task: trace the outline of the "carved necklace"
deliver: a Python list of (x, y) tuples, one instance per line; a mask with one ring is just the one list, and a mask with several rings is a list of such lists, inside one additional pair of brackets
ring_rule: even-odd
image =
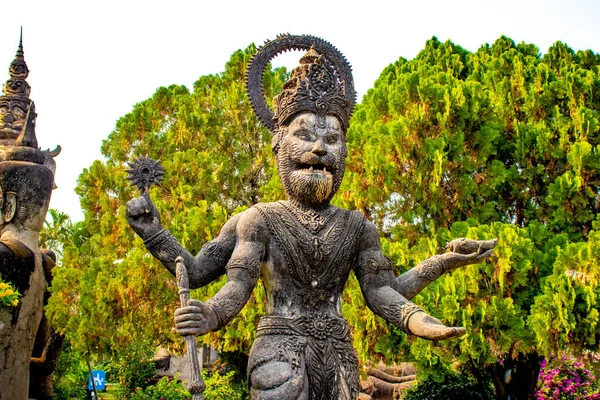
[(314, 234), (318, 233), (322, 229), (326, 226), (329, 222), (337, 213), (339, 209), (331, 206), (327, 208), (320, 213), (313, 209), (303, 210), (291, 202), (287, 201), (280, 201), (279, 203), (291, 213), (293, 214), (298, 221), (306, 228)]

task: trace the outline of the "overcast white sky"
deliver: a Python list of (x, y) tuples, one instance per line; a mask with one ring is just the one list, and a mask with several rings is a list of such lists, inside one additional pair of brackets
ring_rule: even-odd
[(558, 39), (576, 50), (590, 49), (600, 53), (600, 5), (592, 0), (498, 1), (438, 1), (428, 0), (396, 1), (226, 1), (87, 1), (51, 1), (3, 0), (0, 5), (3, 18), (0, 27), (0, 84), (8, 78), (8, 67), (15, 54), (22, 25), (25, 58), (31, 72), (28, 81), (32, 87), (31, 98), (36, 102), (38, 142), (43, 149), (61, 144), (63, 151), (57, 159), (56, 189), (50, 206), (68, 213), (75, 221), (83, 218), (74, 189), (79, 174), (95, 160), (101, 158), (100, 145), (114, 128), (117, 119), (131, 110), (134, 104), (150, 97), (160, 85), (183, 84), (189, 87), (202, 75), (220, 72), (233, 52), (253, 42), (259, 44), (279, 33), (310, 34), (321, 37), (338, 47), (352, 64), (359, 101), (385, 67), (400, 57), (411, 59), (423, 48), (426, 40), (434, 36), (443, 41), (449, 40), (473, 52), (484, 43), (492, 43), (503, 34), (518, 42), (523, 41), (537, 45), (543, 53)]

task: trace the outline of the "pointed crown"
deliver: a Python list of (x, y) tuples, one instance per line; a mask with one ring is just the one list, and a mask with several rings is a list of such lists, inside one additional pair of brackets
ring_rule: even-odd
[(29, 70), (25, 61), (22, 42), (22, 34), (19, 43), (15, 58), (10, 65), (9, 70), (10, 78), (4, 85), (3, 90), (4, 96), (16, 96), (29, 98), (31, 88), (25, 79), (28, 78)]
[(346, 98), (343, 83), (335, 66), (324, 56), (319, 53), (312, 47), (300, 60), (300, 66), (294, 69), (289, 80), (284, 83), (282, 92), (274, 98), (274, 113), (273, 120), (278, 127), (287, 124), (292, 117), (304, 112), (310, 112), (321, 116), (330, 115), (336, 116), (342, 124), (346, 128), (352, 110), (353, 102), (349, 103)]

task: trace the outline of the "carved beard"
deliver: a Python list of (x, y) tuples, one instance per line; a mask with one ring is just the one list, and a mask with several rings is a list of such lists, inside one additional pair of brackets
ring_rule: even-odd
[(289, 176), (289, 189), (284, 185), (289, 196), (294, 197), (302, 203), (317, 204), (321, 204), (331, 199), (333, 195), (333, 176), (329, 173), (310, 173), (302, 170), (300, 171), (293, 171)]
[[(279, 176), (286, 193), (290, 199), (302, 205), (316, 207), (328, 204), (339, 188), (343, 179), (345, 167), (345, 157), (346, 153), (345, 146), (342, 151), (329, 153), (321, 158), (326, 167), (326, 172), (322, 173), (322, 166), (308, 164), (304, 162), (307, 158), (316, 157), (311, 153), (303, 152), (284, 139), (283, 139), (276, 156), (277, 167)], [(313, 173), (309, 172), (310, 165), (313, 165)]]

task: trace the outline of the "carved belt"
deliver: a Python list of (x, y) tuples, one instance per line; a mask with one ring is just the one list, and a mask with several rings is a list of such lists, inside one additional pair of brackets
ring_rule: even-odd
[(273, 316), (265, 316), (261, 318), (257, 330), (257, 336), (268, 335), (298, 335), (307, 337), (311, 337), (318, 340), (323, 340), (329, 338), (333, 338), (342, 341), (350, 341), (349, 326), (346, 320), (342, 318), (329, 316), (321, 314), (314, 314), (309, 316), (302, 316), (297, 318)]

